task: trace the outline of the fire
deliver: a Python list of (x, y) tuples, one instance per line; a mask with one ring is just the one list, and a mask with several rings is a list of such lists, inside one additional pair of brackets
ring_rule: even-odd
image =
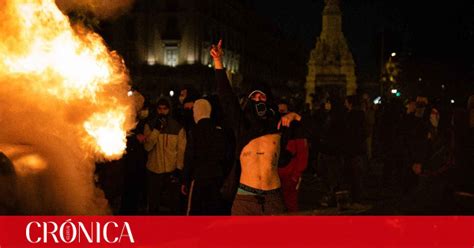
[[(80, 113), (67, 113), (74, 121), (79, 123), (72, 128), (71, 132), (83, 133), (87, 138), (81, 139), (82, 147), (93, 147), (89, 150), (96, 156), (111, 159), (119, 158), (123, 153), (126, 147), (126, 134), (133, 126), (134, 109), (132, 100), (127, 95), (129, 88), (127, 83), (129, 79), (126, 69), (122, 60), (116, 53), (109, 51), (100, 36), (82, 27), (71, 27), (69, 20), (56, 6), (54, 0), (5, 0), (0, 0), (0, 5), (7, 11), (9, 20), (0, 24), (1, 30), (8, 32), (0, 43), (0, 74), (4, 77), (11, 78), (12, 84), (18, 84), (15, 90), (27, 91), (32, 95), (48, 96), (66, 107), (64, 113), (80, 107), (87, 110)], [(16, 82), (18, 78), (28, 78), (24, 81)], [(74, 130), (77, 125), (79, 130)]]
[(115, 158), (121, 155), (123, 151), (126, 147), (126, 140), (125, 138), (126, 134), (122, 127), (123, 127), (125, 120), (125, 115), (120, 111), (115, 112), (109, 112), (102, 114), (94, 114), (84, 125), (86, 130), (96, 141), (104, 154), (109, 158)]

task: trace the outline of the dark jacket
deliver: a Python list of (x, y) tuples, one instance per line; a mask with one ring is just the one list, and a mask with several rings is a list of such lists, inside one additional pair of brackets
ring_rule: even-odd
[(185, 153), (184, 169), (183, 174), (185, 183), (189, 183), (193, 180), (198, 183), (208, 179), (212, 179), (223, 180), (224, 174), (229, 164), (228, 157), (226, 156), (228, 153), (227, 145), (223, 129), (215, 124), (211, 119), (207, 118), (200, 120), (191, 130), (189, 135)]

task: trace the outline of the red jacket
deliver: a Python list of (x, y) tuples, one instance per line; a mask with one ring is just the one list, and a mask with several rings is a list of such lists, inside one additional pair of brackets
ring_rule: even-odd
[(308, 149), (307, 140), (303, 138), (294, 139), (288, 140), (287, 146), (287, 150), (293, 154), (293, 157), (288, 165), (284, 167), (278, 169), (278, 172), (281, 179), (292, 179), (297, 181), (301, 175), (304, 170), (306, 169), (308, 161)]

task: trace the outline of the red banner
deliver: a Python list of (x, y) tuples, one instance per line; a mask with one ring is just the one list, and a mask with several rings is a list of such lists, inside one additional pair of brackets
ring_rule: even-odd
[(375, 217), (184, 217), (118, 217), (112, 216), (96, 217), (68, 216), (57, 217), (41, 216), (27, 216), (23, 217), (0, 217), (0, 248), (47, 247), (201, 247), (341, 247), (454, 247), (470, 248), (474, 246), (474, 217), (401, 217), (397, 216)]

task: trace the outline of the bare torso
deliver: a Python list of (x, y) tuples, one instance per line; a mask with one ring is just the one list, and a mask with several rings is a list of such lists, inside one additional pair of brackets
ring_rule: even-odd
[(272, 190), (280, 187), (280, 182), (278, 174), (278, 163), (280, 148), (280, 134), (268, 134), (270, 135), (265, 135), (252, 140), (244, 147), (240, 155), (241, 167), (242, 169), (240, 181), (241, 183), (257, 189), (266, 190)]

